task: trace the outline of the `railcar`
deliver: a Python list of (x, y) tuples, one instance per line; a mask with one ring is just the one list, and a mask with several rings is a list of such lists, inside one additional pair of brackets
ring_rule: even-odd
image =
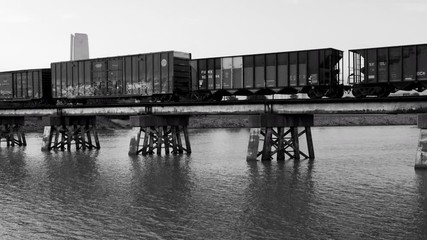
[(11, 104), (15, 105), (42, 104), (40, 103), (46, 104), (51, 103), (51, 97), (52, 97), (50, 89), (51, 83), (51, 73), (50, 69), (32, 69), (30, 70), (23, 70), (0, 72), (0, 103), (7, 106)]
[(190, 60), (191, 70), (191, 86), (193, 97), (197, 99), (210, 97), (219, 100), (224, 96), (235, 95), (261, 95), (306, 93), (311, 98), (321, 98), (325, 96), (332, 98), (341, 98), (346, 87), (343, 83), (343, 52), (339, 50), (331, 48), (321, 49), (298, 51), (222, 57), (197, 59)]
[(371, 95), (381, 97), (386, 97), (391, 93), (401, 90), (411, 90), (424, 91), (427, 87), (427, 44), (422, 44), (418, 45), (411, 45), (371, 48), (350, 50), (348, 63), (349, 71), (349, 82), (352, 86), (352, 93), (357, 98), (362, 98)]
[(73, 61), (51, 63), (52, 77), (52, 97), (58, 102), (86, 102), (89, 100), (121, 100), (125, 99), (140, 100), (148, 99), (157, 101), (159, 100), (166, 101), (188, 95), (190, 90), (189, 84), (190, 74), (189, 61), (192, 56), (188, 53), (173, 51), (168, 51), (164, 52), (159, 52), (142, 54), (110, 57)]

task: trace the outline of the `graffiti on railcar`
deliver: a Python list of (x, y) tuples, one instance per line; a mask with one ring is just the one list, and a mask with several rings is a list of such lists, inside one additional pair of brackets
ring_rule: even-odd
[(127, 83), (126, 86), (126, 93), (130, 95), (143, 95), (141, 96), (152, 95), (153, 93), (153, 85), (146, 82), (136, 82), (134, 83)]
[(109, 96), (120, 95), (124, 94), (122, 85), (120, 81), (110, 81), (106, 82), (104, 81), (100, 81), (92, 84), (88, 84), (69, 86), (65, 88), (61, 89), (61, 96), (65, 97), (74, 98), (78, 97), (105, 96)]

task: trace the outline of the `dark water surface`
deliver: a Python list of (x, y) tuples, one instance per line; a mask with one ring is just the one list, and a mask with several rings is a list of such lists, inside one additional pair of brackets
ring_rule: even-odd
[(25, 149), (0, 147), (0, 239), (427, 239), (427, 171), (414, 171), (414, 162), (419, 130), (408, 126), (386, 126), (382, 127), (345, 127), (313, 128), (316, 161), (257, 162), (246, 163), (246, 155), (249, 133), (247, 129), (190, 130), (193, 153), (189, 156), (171, 156), (129, 157), (127, 154), (131, 131), (117, 131), (100, 135), (102, 149), (98, 151), (44, 153), (40, 151), (41, 134), (29, 134), (27, 138), (29, 145)]

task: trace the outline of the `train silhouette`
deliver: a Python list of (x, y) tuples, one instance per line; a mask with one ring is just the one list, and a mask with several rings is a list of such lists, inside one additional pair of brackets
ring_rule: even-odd
[(196, 59), (192, 59), (190, 53), (170, 51), (51, 63), (50, 68), (0, 72), (0, 99), (2, 103), (42, 104), (74, 103), (132, 101), (193, 101), (222, 100), (224, 96), (262, 96), (276, 94), (306, 94), (310, 99), (328, 98), (341, 99), (345, 92), (351, 92), (354, 97), (361, 98), (369, 96), (386, 97), (391, 93), (401, 90), (423, 92), (427, 86), (427, 44), (410, 45), (348, 50), (347, 73), (344, 78), (344, 60), (343, 51), (332, 48), (269, 53)]

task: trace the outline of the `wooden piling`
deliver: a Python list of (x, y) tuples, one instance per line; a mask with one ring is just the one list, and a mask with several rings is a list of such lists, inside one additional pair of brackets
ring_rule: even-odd
[(277, 155), (277, 160), (280, 161), (284, 161), (285, 159), (284, 142), (284, 127), (278, 127), (278, 138)]
[[(264, 114), (260, 115), (251, 116), (249, 120), (249, 125), (251, 128), (251, 132), (249, 141), (248, 154), (247, 160), (250, 161), (261, 155), (261, 160), (268, 161), (272, 159), (273, 155), (277, 155), (277, 161), (284, 161), (286, 155), (291, 159), (299, 160), (301, 157), (313, 159), (314, 157), (314, 149), (312, 141), (311, 128), (313, 125), (313, 115), (291, 114), (282, 115), (276, 114)], [(303, 136), (306, 133), (306, 138), (308, 151), (308, 155), (301, 151), (300, 146), (299, 138)], [(255, 140), (263, 136), (263, 149), (260, 151), (255, 150), (255, 145), (257, 149), (259, 139), (255, 144)], [(261, 128), (261, 135), (252, 130), (254, 128)], [(303, 131), (299, 132), (298, 127), (304, 127)]]
[(191, 153), (192, 149), (191, 151), (191, 146), (189, 138), (187, 126), (183, 126), (183, 130), (184, 136), (186, 147), (186, 151), (187, 153)]
[(162, 131), (163, 127), (158, 127), (157, 130), (157, 155), (160, 155), (161, 153), (162, 146), (163, 142), (163, 137), (164, 137), (162, 133)]
[(296, 160), (300, 160), (300, 153), (299, 142), (299, 138), (298, 127), (291, 127), (291, 137), (293, 142), (294, 158)]
[(176, 135), (177, 131), (177, 128), (175, 126), (171, 126), (172, 132), (172, 153), (174, 154), (178, 154), (178, 148), (177, 133)]
[(260, 137), (259, 138), (260, 132), (260, 128), (251, 128), (250, 130), (250, 134), (248, 147), (247, 156), (247, 161), (254, 161), (256, 160), (258, 156), (258, 152)]
[(176, 132), (177, 140), (178, 146), (177, 144), (178, 149), (178, 153), (182, 154), (184, 151), (182, 146), (182, 142), (180, 132), (179, 126), (176, 127), (177, 131)]
[[(150, 138), (150, 128), (149, 127), (145, 128), (145, 130), (143, 143), (143, 147), (141, 153), (144, 155), (148, 153), (147, 151), (147, 147), (149, 136)], [(140, 138), (137, 143), (137, 146), (139, 146)], [(141, 130), (140, 131), (144, 128), (140, 127)]]
[(8, 147), (21, 146), (25, 146), (27, 145), (26, 141), (24, 127), (23, 129), (24, 123), (24, 117), (7, 116), (3, 116), (1, 117), (0, 118), (0, 144), (1, 146), (1, 142), (6, 142), (6, 146)]
[[(96, 149), (100, 149), (100, 146), (96, 129), (96, 116), (49, 116), (47, 117), (43, 117), (43, 122), (45, 126), (43, 137), (42, 151), (59, 150), (64, 151), (66, 150), (71, 151), (73, 143), (76, 146), (76, 150)], [(92, 136), (95, 143), (93, 146)]]
[[(162, 154), (162, 148), (167, 156), (169, 154), (180, 154), (185, 152), (190, 155), (191, 151), (191, 146), (187, 129), (189, 116), (161, 115), (143, 115), (139, 116), (132, 116), (130, 119), (131, 124), (134, 128), (134, 133), (138, 136), (132, 138), (129, 150), (129, 155), (136, 155), (140, 154), (144, 155), (149, 154)], [(184, 143), (186, 147), (182, 147)]]
[(422, 169), (426, 169), (427, 171), (427, 114), (419, 114), (418, 117), (418, 128), (420, 128), (420, 132), (419, 136), (418, 145), (416, 153), (415, 165), (415, 169), (419, 170)]
[(264, 141), (262, 153), (262, 161), (269, 161), (271, 160), (271, 156), (272, 138), (272, 128), (268, 127), (267, 127), (264, 133)]
[(311, 128), (307, 126), (305, 126), (305, 130), (307, 145), (309, 156), (310, 159), (314, 159), (315, 157), (313, 142), (312, 137)]

